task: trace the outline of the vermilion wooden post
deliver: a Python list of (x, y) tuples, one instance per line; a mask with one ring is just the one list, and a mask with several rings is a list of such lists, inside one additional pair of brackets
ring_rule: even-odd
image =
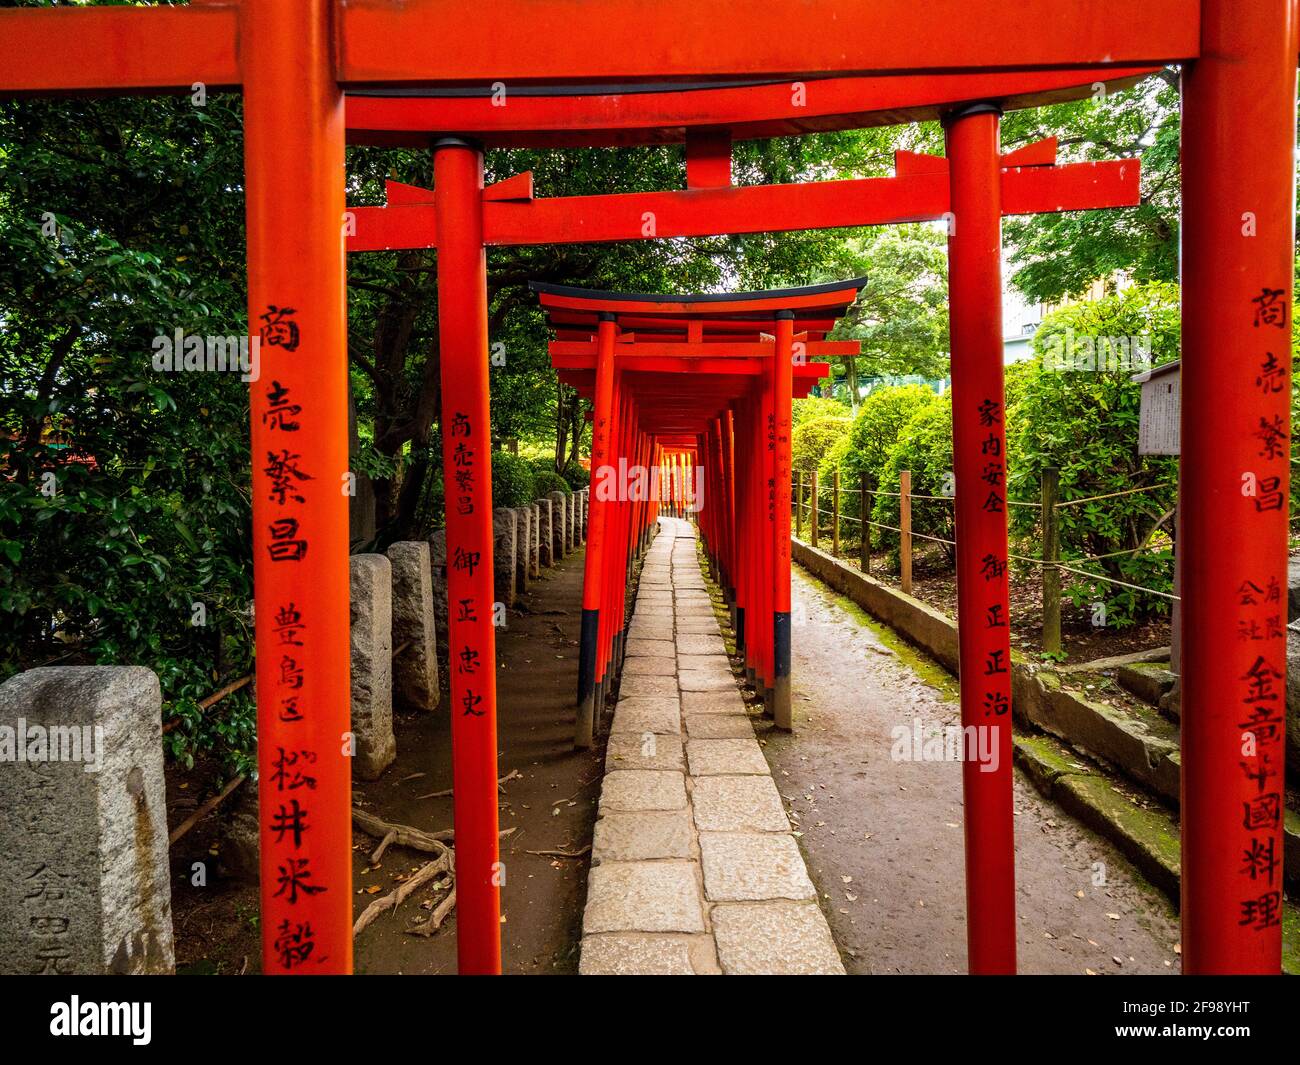
[(722, 502), (725, 530), (725, 555), (726, 559), (724, 588), (731, 611), (733, 633), (736, 628), (737, 586), (736, 479), (734, 460), (733, 411), (730, 407), (721, 414), (720, 429), (722, 445)]
[(759, 491), (761, 508), (760, 543), (762, 551), (762, 564), (758, 576), (762, 606), (759, 634), (761, 655), (760, 675), (762, 680), (765, 710), (768, 716), (773, 716), (775, 705), (775, 684), (773, 652), (773, 638), (775, 626), (775, 588), (773, 576), (776, 566), (776, 514), (775, 479), (776, 436), (774, 404), (775, 397), (773, 375), (760, 375), (762, 386), (762, 411), (759, 429), (760, 434), (761, 482)]
[(949, 245), (951, 362), (952, 381), (961, 710), (963, 727), (988, 730), (999, 757), (994, 771), (973, 758), (969, 746), (963, 767), (967, 910), (968, 967), (973, 974), (1014, 973), (1016, 967), (1010, 662), (1008, 599), (1002, 319), (999, 115), (994, 107), (979, 105), (950, 118), (946, 125), (953, 214)]
[(497, 748), (494, 608), (486, 264), (482, 233), (483, 158), (479, 147), (448, 137), (434, 147), (435, 201), (438, 225), (438, 303), (442, 389), (442, 435), (447, 541), (447, 578), (457, 894), (457, 932), (459, 971), (463, 974), (496, 974), (501, 970), (499, 898)]
[(260, 795), (263, 970), (267, 973), (350, 973), (352, 965), (350, 718), (347, 451), (347, 423), (343, 209), (344, 121), (342, 96), (333, 78), (329, 0), (262, 0), (241, 6), (244, 76), (245, 161), (250, 333), (261, 338), (262, 376), (251, 385), (252, 500)]
[(747, 397), (738, 401), (734, 409), (733, 464), (733, 489), (735, 502), (737, 555), (736, 578), (736, 647), (747, 676), (752, 679), (748, 626), (748, 616), (751, 610), (751, 584), (753, 520), (750, 504), (753, 461), (750, 454), (752, 447), (752, 435), (749, 431), (749, 412), (753, 403)]
[(1202, 6), (1202, 56), (1184, 69), (1182, 140), (1182, 488), (1183, 632), (1182, 713), (1182, 961), (1185, 974), (1276, 974), (1280, 972), (1287, 644), (1287, 539), (1292, 379), (1297, 13), (1293, 0), (1205, 0)]
[[(623, 622), (622, 609), (615, 618), (616, 607), (621, 603), (616, 588), (624, 568), (618, 537), (619, 497), (617, 493), (607, 504), (605, 519), (606, 544), (602, 552), (600, 581), (601, 613), (597, 620), (598, 645), (597, 649), (594, 715), (598, 726), (604, 709), (605, 698), (612, 680), (613, 644), (615, 633)], [(621, 459), (626, 458), (627, 395), (621, 384), (621, 376), (615, 363), (612, 388), (609, 460), (617, 470)]]
[(593, 743), (594, 709), (602, 570), (606, 545), (605, 523), (608, 504), (606, 497), (610, 483), (610, 427), (613, 397), (615, 323), (613, 315), (602, 315), (597, 332), (596, 388), (593, 409), (592, 438), (587, 544), (584, 565), (583, 603), (580, 636), (575, 747), (586, 749)]
[(734, 410), (730, 407), (723, 412), (720, 424), (723, 462), (723, 504), (726, 529), (726, 555), (727, 559), (726, 588), (729, 600), (734, 604), (735, 600), (736, 562), (736, 518), (734, 452)]
[(791, 477), (793, 311), (781, 311), (777, 317), (772, 365), (773, 421), (773, 476), (769, 486), (769, 504), (773, 528), (773, 715), (776, 728), (787, 730), (792, 729), (791, 654), (791, 514), (788, 500)]

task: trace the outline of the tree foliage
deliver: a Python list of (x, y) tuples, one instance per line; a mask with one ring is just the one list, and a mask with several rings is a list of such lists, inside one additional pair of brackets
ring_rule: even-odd
[[(1058, 468), (1061, 501), (1098, 496), (1112, 497), (1059, 509), (1063, 559), (1107, 556), (1081, 567), (1132, 584), (1164, 591), (1172, 590), (1173, 507), (1176, 500), (1177, 458), (1138, 455), (1137, 443), (1141, 386), (1132, 382), (1133, 369), (1060, 370), (1043, 357), (1066, 337), (1148, 337), (1156, 365), (1177, 356), (1179, 343), (1178, 290), (1172, 285), (1151, 282), (1101, 300), (1068, 305), (1048, 316), (1033, 339), (1034, 358), (1026, 371), (1019, 400), (1008, 409), (1008, 485), (1011, 499), (1037, 502), (1043, 469)], [(1067, 573), (1067, 592), (1078, 603), (1105, 602), (1108, 623), (1120, 627), (1167, 611), (1169, 600)], [(1034, 520), (1028, 508), (1011, 508), (1016, 530), (1031, 534)], [(1137, 488), (1151, 488), (1147, 491), (1116, 495)]]

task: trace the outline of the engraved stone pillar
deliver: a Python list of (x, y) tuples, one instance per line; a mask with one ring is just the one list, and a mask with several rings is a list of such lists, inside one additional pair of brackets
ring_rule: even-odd
[(551, 534), (553, 543), (552, 554), (553, 560), (557, 562), (567, 556), (566, 539), (566, 493), (558, 490), (547, 494), (552, 503), (551, 520)]
[(515, 512), (509, 508), (494, 508), (493, 513), (493, 556), (494, 600), (509, 607), (515, 604), (515, 567), (517, 524)]
[(550, 567), (554, 565), (554, 540), (552, 530), (553, 501), (549, 497), (537, 500), (540, 510), (539, 533), (539, 566)]
[(428, 538), (430, 553), (430, 572), (434, 612), (437, 648), (447, 648), (448, 629), (447, 558), (445, 529), (435, 529)]
[(535, 579), (540, 578), (540, 561), (539, 557), (541, 534), (541, 505), (535, 501), (531, 506), (529, 557), (528, 561), (530, 578)]
[(432, 710), (438, 705), (439, 696), (430, 547), (426, 541), (393, 543), (386, 552), (392, 568), (392, 643), (394, 651), (401, 649), (393, 658), (393, 687), (396, 704), (407, 709)]
[(375, 780), (396, 758), (396, 747), (392, 725), (392, 660), (391, 565), (385, 555), (361, 554), (350, 557), (351, 599), (351, 723), (355, 741), (354, 774), (362, 779)]
[(515, 507), (516, 523), (516, 551), (515, 562), (516, 594), (521, 595), (526, 591), (530, 575), (529, 560), (532, 537), (532, 522), (533, 510), (532, 506)]
[(172, 973), (174, 962), (159, 688), (156, 675), (144, 667), (37, 667), (0, 684), (0, 918), (0, 973), (12, 975), (139, 973)]

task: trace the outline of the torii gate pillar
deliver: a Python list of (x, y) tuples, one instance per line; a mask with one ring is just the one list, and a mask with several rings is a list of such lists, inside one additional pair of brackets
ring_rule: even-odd
[(261, 837), (260, 869), (263, 970), (267, 974), (352, 972), (351, 803), (350, 768), (348, 502), (343, 479), (348, 472), (346, 388), (344, 202), (344, 106), (332, 67), (330, 0), (242, 5), (246, 204), (250, 334), (262, 337), (263, 375), (251, 388), (252, 509)]
[[(977, 104), (949, 118), (946, 127), (951, 186), (949, 264), (953, 445), (954, 456), (961, 714), (967, 749), (963, 769), (967, 909), (968, 969), (973, 974), (1014, 974), (1016, 965), (1010, 658), (1008, 600), (1001, 260), (1001, 173), (998, 108)], [(998, 758), (994, 770), (972, 757), (971, 737), (987, 731)]]
[(1205, 0), (1202, 6), (1202, 51), (1183, 75), (1182, 168), (1182, 455), (1183, 583), (1182, 770), (1182, 961), (1187, 974), (1279, 973), (1281, 942), (1288, 519), (1293, 308), (1297, 14), (1295, 0)]
[(441, 427), (448, 554), (447, 578), (455, 839), (456, 843), (458, 964), (460, 974), (497, 974), (501, 969), (499, 899), (497, 747), (490, 422), (489, 417), (487, 277), (482, 225), (483, 155), (479, 146), (447, 137), (434, 145), (434, 192), (438, 233), (438, 306), (441, 372)]

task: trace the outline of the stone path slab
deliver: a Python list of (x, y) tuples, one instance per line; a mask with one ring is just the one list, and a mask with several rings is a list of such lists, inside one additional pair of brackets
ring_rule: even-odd
[(844, 968), (734, 678), (700, 566), (693, 525), (680, 519), (663, 518), (646, 558), (628, 637), (620, 694), (608, 743), (583, 923), (579, 972), (585, 975), (789, 974), (843, 974)]

